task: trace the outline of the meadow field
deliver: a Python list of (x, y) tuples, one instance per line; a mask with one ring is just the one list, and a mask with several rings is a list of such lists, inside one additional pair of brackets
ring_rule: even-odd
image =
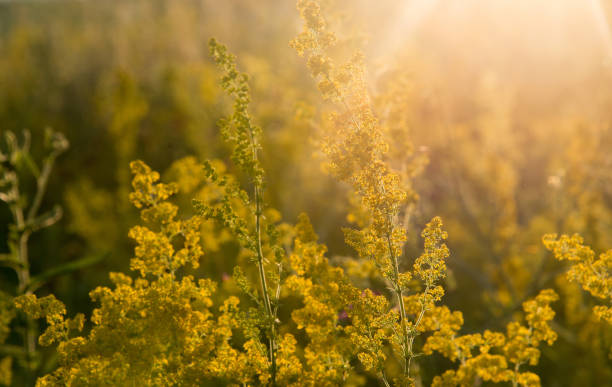
[(105, 0), (0, 0), (0, 386), (518, 386), (612, 387), (612, 28), (611, 0), (401, 0)]

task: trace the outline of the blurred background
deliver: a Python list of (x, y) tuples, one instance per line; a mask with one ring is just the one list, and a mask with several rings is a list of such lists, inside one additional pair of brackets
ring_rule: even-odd
[[(611, 1), (591, 0), (466, 0), (459, 2), (428, 0), (327, 0), (323, 7), (339, 35), (338, 56), (358, 48), (364, 49), (376, 114), (396, 141), (389, 158), (414, 160), (414, 187), (420, 198), (408, 222), (409, 238), (403, 264), (409, 268), (421, 249), (419, 230), (432, 216), (441, 215), (449, 232), (450, 259), (445, 304), (464, 313), (466, 333), (502, 328), (520, 309), (521, 303), (545, 287), (553, 287), (561, 294), (554, 325), (560, 337), (553, 347), (544, 349), (537, 371), (544, 386), (612, 386), (612, 329), (591, 316), (592, 297), (564, 279), (565, 267), (544, 250), (540, 239), (545, 232), (581, 233), (598, 253), (612, 248), (612, 75)], [(131, 160), (142, 159), (169, 180), (185, 178), (185, 163), (212, 158), (228, 161), (228, 148), (221, 142), (216, 122), (232, 108), (218, 86), (218, 74), (207, 53), (207, 40), (214, 36), (237, 54), (239, 67), (251, 75), (252, 113), (264, 132), (263, 161), (267, 174), (267, 202), (292, 224), (300, 212), (307, 212), (334, 262), (352, 268), (355, 283), (384, 291), (384, 284), (365, 267), (356, 270), (348, 263), (354, 252), (344, 244), (341, 228), (350, 224), (348, 189), (326, 175), (316, 141), (324, 130), (321, 117), (327, 110), (302, 61), (287, 44), (302, 27), (293, 0), (236, 0), (30, 1), (0, 1), (0, 133), (31, 131), (33, 154), (42, 153), (44, 128), (50, 127), (64, 134), (72, 146), (57, 160), (42, 207), (44, 211), (59, 203), (65, 211), (61, 222), (32, 236), (30, 246), (31, 272), (41, 273), (57, 265), (86, 257), (103, 257), (95, 265), (55, 278), (37, 292), (41, 295), (53, 293), (67, 305), (70, 314), (92, 310), (87, 292), (108, 282), (108, 271), (127, 271), (133, 246), (126, 233), (139, 219), (129, 202)], [(222, 282), (240, 257), (236, 243), (218, 231), (208, 231), (200, 274)], [(0, 202), (0, 252), (7, 252), (11, 212)], [(450, 365), (434, 356), (422, 359), (424, 383)], [(0, 268), (0, 290), (12, 294), (17, 282), (12, 270)], [(189, 212), (192, 193), (188, 184), (176, 200)], [(24, 181), (24, 192), (30, 192), (34, 181)]]

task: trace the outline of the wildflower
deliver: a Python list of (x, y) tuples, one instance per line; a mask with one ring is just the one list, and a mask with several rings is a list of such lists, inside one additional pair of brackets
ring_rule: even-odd
[[(595, 297), (609, 304), (612, 299), (612, 250), (602, 253), (597, 258), (595, 253), (590, 247), (583, 245), (583, 239), (578, 235), (569, 236), (567, 235), (558, 236), (553, 234), (548, 234), (543, 237), (543, 243), (548, 250), (552, 251), (556, 259), (562, 261), (566, 260), (572, 263), (567, 273), (568, 278), (572, 281), (578, 282), (583, 288)], [(593, 310), (595, 315), (602, 320), (612, 324), (612, 308), (606, 305), (596, 305)]]
[[(373, 112), (365, 81), (363, 55), (357, 51), (345, 65), (336, 67), (328, 52), (329, 47), (336, 40), (332, 33), (326, 29), (327, 24), (321, 14), (318, 2), (311, 0), (299, 0), (297, 6), (304, 21), (304, 30), (290, 43), (300, 55), (307, 55), (307, 65), (324, 99), (337, 103), (338, 111), (330, 115), (331, 131), (325, 138), (324, 150), (329, 160), (329, 168), (338, 179), (351, 184), (369, 220), (361, 230), (344, 229), (346, 242), (355, 249), (362, 258), (372, 260), (395, 294), (399, 313), (394, 312), (383, 297), (377, 296), (366, 290), (363, 295), (354, 299), (354, 306), (361, 305), (361, 313), (349, 313), (353, 324), (349, 332), (354, 344), (360, 350), (358, 357), (366, 369), (376, 373), (388, 384), (384, 366), (386, 358), (382, 351), (385, 342), (394, 342), (396, 350), (403, 363), (403, 375), (401, 384), (410, 384), (414, 381), (410, 377), (411, 361), (414, 357), (412, 347), (425, 310), (442, 297), (442, 288), (435, 285), (438, 280), (444, 277), (446, 268), (443, 260), (449, 255), (446, 246), (440, 243), (447, 235), (441, 231), (441, 220), (435, 217), (424, 232), (425, 254), (415, 263), (415, 273), (404, 273), (400, 271), (400, 260), (406, 238), (406, 230), (399, 221), (399, 213), (409, 204), (408, 199), (414, 197), (402, 182), (399, 173), (395, 172), (387, 162), (385, 156), (389, 147), (384, 137), (384, 133)], [(415, 320), (409, 322), (404, 303), (404, 295), (414, 274), (424, 281), (426, 290), (421, 296), (421, 311), (414, 316)], [(400, 326), (396, 327), (398, 318)]]

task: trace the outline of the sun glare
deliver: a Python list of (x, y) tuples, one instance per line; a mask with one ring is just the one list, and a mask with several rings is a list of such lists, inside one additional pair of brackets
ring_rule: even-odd
[[(487, 46), (495, 46), (510, 50), (529, 48), (540, 52), (542, 56), (548, 55), (551, 49), (564, 53), (588, 50), (605, 50), (606, 55), (612, 54), (612, 37), (604, 8), (600, 0), (553, 0), (531, 1), (527, 0), (499, 1), (466, 0), (459, 2), (447, 2), (420, 0), (412, 0), (399, 3), (387, 18), (378, 23), (380, 30), (382, 44), (377, 45), (377, 51), (391, 56), (411, 45), (418, 44), (434, 44), (438, 41), (460, 42), (469, 41), (464, 50), (476, 55), (486, 54)], [(483, 42), (486, 46), (480, 46)]]
[(600, 0), (589, 0), (589, 3), (596, 26), (599, 32), (604, 43), (607, 55), (612, 57), (612, 36), (605, 12), (603, 8)]

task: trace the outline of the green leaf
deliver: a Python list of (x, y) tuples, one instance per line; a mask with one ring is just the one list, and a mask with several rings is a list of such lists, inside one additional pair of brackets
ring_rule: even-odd
[(14, 255), (10, 254), (0, 254), (0, 266), (11, 267), (17, 270), (23, 267), (23, 264), (16, 259), (15, 259)]
[(3, 345), (0, 345), (0, 354), (4, 356), (9, 355), (7, 356), (20, 357), (25, 355), (25, 351), (23, 347), (21, 346), (5, 344), (1, 344)]
[(106, 257), (110, 256), (110, 252), (105, 252), (100, 254), (87, 256), (81, 259), (65, 263), (65, 264), (54, 267), (38, 275), (32, 277), (27, 287), (32, 292), (44, 285), (49, 280), (54, 277), (70, 273), (77, 270), (91, 266), (101, 261)]
[(39, 178), (40, 174), (40, 171), (38, 167), (34, 161), (29, 153), (21, 153), (21, 158), (23, 162), (28, 168), (35, 178)]

